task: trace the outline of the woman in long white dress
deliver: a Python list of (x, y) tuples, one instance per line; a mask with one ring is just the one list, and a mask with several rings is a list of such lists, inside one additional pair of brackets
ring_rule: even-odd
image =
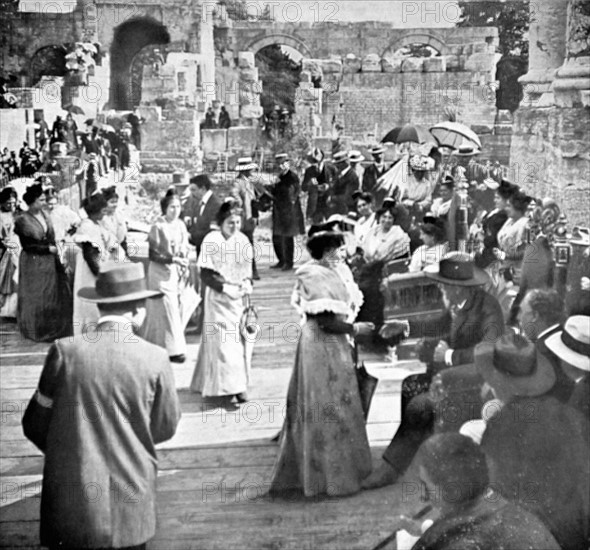
[(202, 339), (190, 388), (205, 397), (222, 396), (229, 398), (235, 398), (240, 402), (246, 401), (252, 347), (247, 338), (240, 329), (240, 323), (244, 310), (244, 296), (252, 292), (252, 270), (253, 248), (247, 237), (240, 232), (241, 222), (239, 211), (233, 201), (226, 201), (221, 207), (217, 217), (217, 222), (220, 229), (210, 232), (203, 241), (198, 262), (201, 272), (201, 279), (205, 287)]
[(125, 220), (118, 209), (119, 196), (117, 194), (115, 185), (102, 189), (102, 193), (107, 203), (107, 207), (106, 212), (100, 223), (105, 229), (114, 235), (119, 245), (127, 252), (127, 225)]
[(98, 192), (84, 200), (83, 207), (88, 217), (81, 221), (74, 236), (74, 241), (78, 246), (74, 279), (74, 334), (84, 334), (96, 324), (100, 316), (96, 304), (78, 298), (78, 290), (83, 287), (94, 286), (102, 264), (109, 261), (123, 261), (125, 257), (124, 253), (113, 236), (100, 225), (100, 221), (105, 213), (107, 204), (102, 194)]
[(18, 270), (20, 252), (21, 248), (19, 238), (15, 231), (15, 215), (17, 200), (17, 194), (13, 187), (5, 187), (0, 193), (0, 317), (16, 318), (17, 314), (18, 284), (19, 277)]
[(172, 189), (161, 201), (162, 215), (151, 228), (148, 239), (149, 247), (148, 289), (162, 291), (162, 298), (151, 300), (147, 305), (146, 321), (142, 329), (142, 335), (148, 341), (165, 348), (172, 362), (184, 363), (186, 356), (186, 340), (184, 332), (192, 314), (198, 305), (199, 298), (195, 291), (190, 278), (189, 261), (189, 235), (185, 225), (179, 218), (182, 207), (179, 196)]

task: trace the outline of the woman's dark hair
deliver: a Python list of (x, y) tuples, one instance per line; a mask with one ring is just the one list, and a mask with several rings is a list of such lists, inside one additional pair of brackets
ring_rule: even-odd
[(13, 187), (7, 186), (0, 191), (0, 204), (2, 204), (6, 203), (12, 198), (17, 199), (17, 193), (15, 189)]
[(518, 186), (504, 179), (503, 178), (497, 190), (498, 195), (505, 200), (509, 200), (511, 196), (515, 194), (519, 190)]
[(455, 180), (452, 176), (448, 175), (450, 176), (446, 176), (440, 184), (442, 186), (444, 186), (452, 190), (455, 186)]
[(313, 232), (313, 226), (310, 230), (307, 242), (307, 247), (313, 259), (320, 260), (324, 255), (327, 250), (332, 250), (341, 247), (344, 243), (344, 237), (343, 233), (321, 230)]
[(524, 214), (526, 211), (529, 205), (533, 198), (519, 190), (509, 197), (509, 202), (514, 209)]
[(102, 193), (98, 192), (88, 197), (83, 201), (82, 205), (88, 216), (91, 217), (101, 212), (105, 208), (107, 207), (107, 202), (104, 197)]
[(231, 199), (226, 199), (222, 204), (218, 211), (216, 215), (216, 221), (218, 226), (221, 227), (224, 221), (232, 215), (237, 214), (239, 210), (238, 204), (235, 200)]
[(446, 230), (444, 222), (438, 218), (427, 216), (423, 219), (423, 224), (420, 226), (420, 230), (426, 234), (434, 237), (437, 244), (446, 241)]
[(368, 204), (371, 204), (373, 201), (373, 197), (370, 193), (366, 192), (356, 191), (352, 196), (352, 197), (355, 202), (359, 200), (362, 200)]
[(45, 193), (47, 200), (54, 198), (57, 198), (58, 195), (57, 192), (54, 187), (50, 187), (46, 189), (45, 188)]
[(394, 223), (398, 215), (397, 205), (396, 204), (392, 202), (387, 202), (389, 203), (384, 204), (382, 208), (377, 212), (377, 221), (379, 222), (383, 214), (387, 213), (388, 212), (394, 217)]
[(35, 183), (27, 188), (23, 195), (23, 199), (26, 204), (29, 205), (33, 204), (36, 200), (44, 194), (43, 185), (40, 183)]
[(117, 194), (116, 186), (109, 186), (111, 187), (104, 188), (102, 189), (102, 193), (106, 201), (108, 201), (114, 198), (118, 199), (119, 197), (118, 192)]
[(174, 200), (178, 200), (180, 203), (180, 197), (174, 189), (170, 189), (166, 194), (161, 200), (160, 203), (162, 215), (165, 215), (167, 210), (169, 206)]

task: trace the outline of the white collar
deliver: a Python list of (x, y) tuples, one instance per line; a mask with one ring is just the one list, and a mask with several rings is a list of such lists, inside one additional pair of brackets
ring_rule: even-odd
[(350, 165), (345, 168), (345, 169), (341, 171), (340, 176), (343, 176), (351, 170), (351, 166)]
[(559, 324), (555, 324), (550, 326), (541, 332), (537, 335), (537, 340), (540, 341), (548, 332), (553, 331), (557, 326), (558, 328)]
[(460, 303), (456, 305), (456, 309), (461, 310), (464, 308), (468, 300), (467, 298)]
[(212, 194), (212, 190), (207, 190), (203, 196), (200, 202), (200, 204), (204, 206), (208, 201)]
[(122, 331), (129, 332), (133, 332), (134, 322), (133, 324), (132, 320), (124, 316), (118, 315), (104, 315), (99, 318), (97, 325), (108, 324), (116, 324), (120, 325)]

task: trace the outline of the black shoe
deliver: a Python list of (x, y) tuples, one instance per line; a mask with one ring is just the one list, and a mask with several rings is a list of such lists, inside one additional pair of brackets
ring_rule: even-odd
[(290, 271), (294, 269), (293, 265), (285, 265), (280, 269), (283, 271)]
[(270, 266), (270, 269), (280, 269), (284, 267), (284, 264), (280, 262), (277, 263), (277, 264)]
[(179, 355), (170, 356), (169, 359), (171, 362), (176, 363), (184, 363), (186, 358), (184, 354), (177, 354)]
[(249, 400), (248, 399), (246, 392), (242, 392), (235, 395), (237, 403), (245, 403)]

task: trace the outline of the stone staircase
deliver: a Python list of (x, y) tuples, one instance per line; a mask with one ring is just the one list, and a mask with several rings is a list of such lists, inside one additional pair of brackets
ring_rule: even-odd
[(140, 151), (139, 158), (142, 172), (172, 173), (187, 170), (194, 169), (194, 164), (193, 159), (182, 154), (182, 152), (162, 151)]

